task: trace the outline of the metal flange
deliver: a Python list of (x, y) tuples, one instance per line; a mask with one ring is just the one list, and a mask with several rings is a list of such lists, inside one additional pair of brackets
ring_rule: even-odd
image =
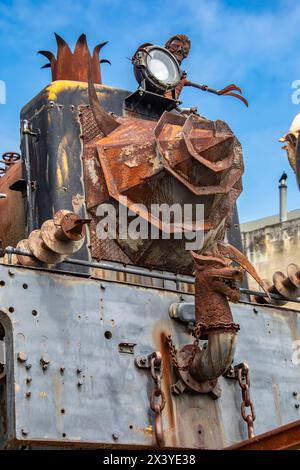
[[(24, 266), (36, 267), (40, 267), (42, 266), (42, 262), (35, 258), (18, 254), (17, 253), (17, 258), (20, 264)], [(18, 249), (27, 251), (31, 251), (29, 246), (28, 239), (24, 239), (20, 241), (19, 241), (16, 247)]]
[(67, 239), (65, 240), (58, 239), (56, 235), (58, 230), (58, 226), (54, 222), (53, 220), (48, 220), (44, 222), (41, 228), (41, 236), (46, 246), (56, 253), (63, 255), (63, 254), (68, 255), (72, 254), (79, 250), (82, 246), (84, 242), (84, 235), (80, 240), (76, 241), (71, 240)]

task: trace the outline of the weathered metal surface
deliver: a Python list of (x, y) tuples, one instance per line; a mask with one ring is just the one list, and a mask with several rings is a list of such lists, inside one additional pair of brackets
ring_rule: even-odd
[(254, 437), (250, 439), (234, 445), (227, 448), (224, 450), (294, 450), (299, 450), (300, 446), (300, 422), (299, 420), (284, 426), (281, 426), (268, 432)]
[(39, 53), (45, 56), (50, 62), (41, 68), (51, 68), (52, 76), (52, 81), (61, 80), (72, 80), (82, 82), (87, 82), (89, 72), (91, 73), (94, 83), (101, 84), (101, 75), (99, 63), (104, 62), (110, 62), (106, 60), (99, 60), (99, 53), (103, 47), (108, 43), (106, 42), (99, 44), (95, 47), (92, 55), (91, 55), (87, 44), (86, 35), (82, 34), (78, 39), (73, 54), (68, 45), (62, 37), (55, 33), (58, 49), (56, 58), (51, 51), (39, 51)]
[[(1, 323), (6, 329), (7, 382), (5, 392), (9, 416), (8, 425), (9, 440), (12, 446), (24, 444), (44, 446), (48, 444), (66, 446), (102, 445), (155, 446), (154, 429), (154, 416), (149, 407), (149, 399), (152, 387), (149, 371), (137, 368), (134, 363), (135, 357), (151, 354), (154, 350), (162, 353), (164, 369), (162, 389), (166, 394), (166, 404), (163, 414), (163, 426), (167, 447), (223, 448), (247, 438), (247, 430), (240, 414), (241, 393), (237, 381), (221, 377), (219, 383), (222, 393), (219, 399), (213, 401), (209, 396), (187, 393), (176, 396), (170, 394), (170, 387), (178, 380), (171, 367), (165, 336), (171, 333), (179, 348), (193, 341), (185, 327), (168, 316), (169, 305), (180, 301), (181, 293), (126, 285), (15, 267), (0, 266), (0, 280), (5, 284), (0, 286)], [(300, 318), (297, 312), (276, 307), (245, 304), (232, 304), (233, 319), (242, 326), (238, 337), (234, 363), (247, 362), (251, 368), (251, 394), (256, 410), (256, 433), (260, 434), (299, 419), (300, 369), (293, 359), (294, 343), (300, 336)], [(119, 343), (137, 344), (133, 347), (134, 354), (124, 354), (119, 351)], [(27, 353), (27, 361), (22, 363), (16, 358), (19, 352)], [(192, 301), (193, 297), (186, 294), (184, 299)], [(115, 432), (119, 436), (116, 442), (112, 436)]]
[(21, 162), (17, 162), (14, 164), (9, 166), (4, 176), (0, 178), (0, 193), (6, 194), (6, 199), (0, 199), (0, 218), (1, 222), (0, 227), (0, 238), (2, 241), (3, 246), (14, 245), (25, 236), (25, 224), (24, 203), (22, 193), (9, 189), (12, 184), (21, 179), (22, 175), (22, 169)]

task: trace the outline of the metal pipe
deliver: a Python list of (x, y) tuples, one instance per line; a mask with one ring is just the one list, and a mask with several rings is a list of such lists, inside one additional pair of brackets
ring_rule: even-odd
[(216, 379), (225, 373), (232, 363), (236, 347), (237, 332), (234, 330), (222, 331), (212, 331), (208, 333), (208, 341), (202, 350), (198, 350), (192, 363), (192, 365), (188, 372), (200, 383), (206, 381)]
[(279, 181), (279, 199), (280, 209), (279, 213), (280, 223), (287, 221), (287, 187), (286, 183), (287, 175), (286, 173), (283, 173)]

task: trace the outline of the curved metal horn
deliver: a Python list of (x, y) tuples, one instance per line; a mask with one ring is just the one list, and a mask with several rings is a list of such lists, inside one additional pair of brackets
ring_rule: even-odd
[(108, 114), (100, 104), (97, 95), (91, 76), (91, 70), (89, 73), (88, 90), (90, 106), (92, 110), (94, 117), (99, 128), (104, 135), (108, 135), (118, 127), (121, 125), (109, 114)]

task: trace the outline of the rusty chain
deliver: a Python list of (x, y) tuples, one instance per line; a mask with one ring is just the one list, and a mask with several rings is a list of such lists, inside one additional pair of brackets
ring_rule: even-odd
[(150, 358), (151, 374), (155, 385), (150, 397), (150, 406), (151, 410), (155, 413), (155, 434), (158, 447), (163, 447), (165, 444), (163, 428), (162, 417), (162, 412), (164, 408), (166, 403), (166, 399), (165, 394), (161, 388), (161, 382), (163, 374), (162, 356), (160, 352), (154, 352)]
[(172, 362), (175, 368), (178, 370), (186, 371), (190, 368), (195, 357), (199, 344), (199, 339), (201, 335), (201, 325), (197, 322), (195, 326), (193, 329), (192, 333), (195, 338), (195, 340), (193, 344), (193, 348), (191, 352), (191, 355), (188, 361), (185, 365), (180, 365), (177, 358), (177, 351), (172, 339), (171, 335), (168, 335), (166, 339), (169, 349)]
[[(254, 422), (256, 417), (255, 410), (253, 403), (250, 397), (250, 370), (248, 364), (242, 363), (234, 367), (237, 372), (237, 376), (239, 384), (242, 390), (242, 396), (243, 400), (241, 406), (241, 413), (242, 417), (247, 424), (248, 432), (248, 437), (250, 438), (254, 437)], [(249, 414), (246, 413), (246, 408), (250, 407)]]

